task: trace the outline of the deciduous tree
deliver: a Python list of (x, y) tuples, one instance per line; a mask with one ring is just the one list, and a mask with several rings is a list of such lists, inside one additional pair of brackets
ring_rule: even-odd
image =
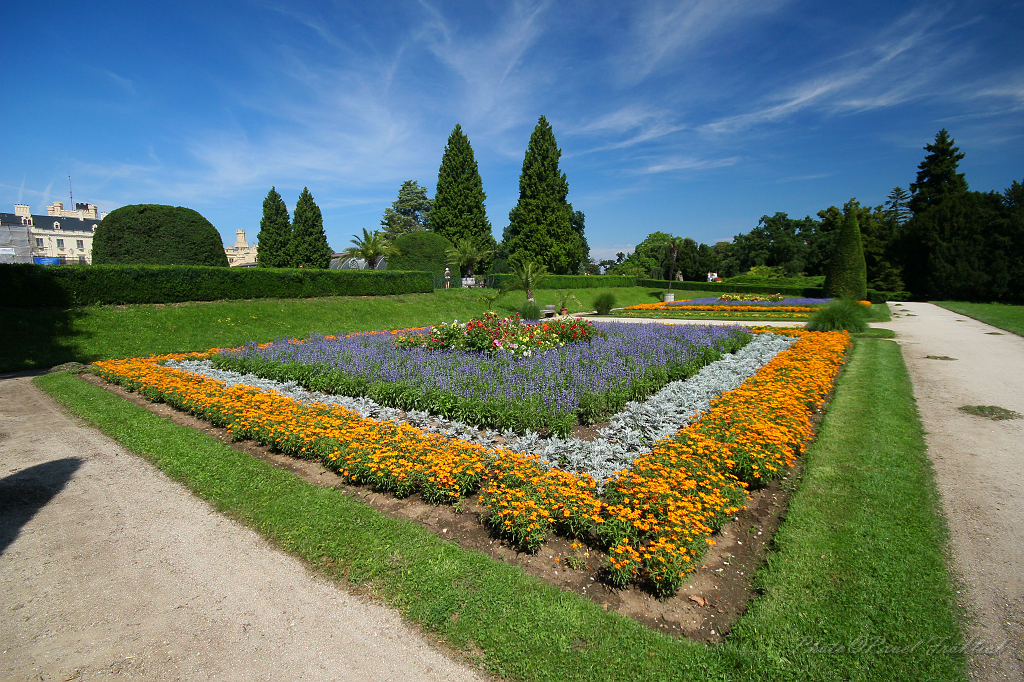
[(403, 234), (429, 229), (433, 201), (427, 197), (426, 188), (421, 186), (415, 180), (407, 180), (402, 183), (396, 200), (387, 208), (381, 221), (381, 225), (388, 239), (393, 240)]

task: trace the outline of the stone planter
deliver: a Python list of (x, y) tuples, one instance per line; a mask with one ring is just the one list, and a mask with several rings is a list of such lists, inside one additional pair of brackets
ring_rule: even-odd
[(674, 302), (674, 294), (672, 293), (667, 293), (663, 294), (663, 302), (665, 303), (669, 303)]

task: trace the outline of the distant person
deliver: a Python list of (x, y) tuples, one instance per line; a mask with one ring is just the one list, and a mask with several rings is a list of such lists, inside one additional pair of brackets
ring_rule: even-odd
[(713, 278), (713, 273), (710, 271), (708, 271), (707, 275), (707, 279), (706, 281), (710, 283), (710, 282), (714, 281)]
[(448, 289), (450, 288), (451, 274), (450, 269), (446, 267), (444, 272), (445, 288)]

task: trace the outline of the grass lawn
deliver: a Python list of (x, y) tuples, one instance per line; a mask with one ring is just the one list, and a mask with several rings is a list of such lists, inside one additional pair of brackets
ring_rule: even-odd
[(953, 311), (1018, 335), (1024, 336), (1024, 306), (995, 303), (979, 303), (944, 301), (932, 301), (930, 302)]
[[(311, 332), (332, 333), (424, 326), (481, 316), (488, 308), (488, 298), (496, 292), (479, 289), (450, 289), (431, 293), (380, 297), (332, 297), (317, 299), (265, 299), (154, 305), (98, 306), (68, 309), (4, 309), (0, 335), (0, 372), (52, 367), (70, 361), (86, 363), (102, 359), (137, 357), (157, 353), (195, 351), (239, 345), (251, 341), (265, 342), (285, 337), (304, 337)], [(635, 287), (569, 290), (579, 301), (568, 304), (570, 311), (592, 310), (594, 297), (603, 292), (611, 292), (617, 299), (616, 305), (632, 305), (660, 300), (660, 290)], [(526, 302), (524, 291), (510, 292), (491, 304), (499, 314), (511, 314)], [(556, 290), (537, 290), (534, 297), (541, 306), (560, 303)], [(679, 292), (677, 296), (698, 297), (702, 292)]]
[[(944, 558), (946, 530), (937, 512), (937, 498), (909, 380), (898, 345), (885, 340), (859, 339), (816, 441), (806, 455), (803, 476), (766, 566), (755, 576), (761, 593), (722, 644), (711, 646), (661, 635), (569, 592), (561, 592), (515, 569), (437, 538), (412, 523), (383, 516), (340, 491), (315, 486), (239, 452), (205, 434), (175, 425), (65, 372), (36, 378), (35, 382), (74, 413), (155, 464), (219, 510), (252, 526), (285, 550), (304, 558), (315, 571), (356, 584), (368, 584), (387, 602), (497, 674), (516, 680), (928, 680), (966, 680), (960, 623)], [(375, 328), (403, 326), (409, 322), (381, 316)]]

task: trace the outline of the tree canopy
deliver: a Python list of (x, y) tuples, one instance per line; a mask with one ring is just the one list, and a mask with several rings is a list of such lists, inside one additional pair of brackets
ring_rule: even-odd
[(403, 182), (399, 190), (397, 199), (387, 208), (381, 221), (381, 225), (386, 236), (392, 240), (403, 234), (425, 230), (430, 228), (430, 217), (433, 205), (433, 201), (427, 197), (427, 190), (412, 179)]
[(92, 257), (94, 264), (131, 264), (229, 266), (221, 236), (210, 222), (196, 211), (188, 208), (148, 204), (122, 206), (111, 212), (98, 225), (93, 238)]
[(332, 252), (327, 241), (323, 226), (322, 214), (308, 189), (304, 187), (296, 204), (293, 216), (291, 247), (291, 267), (299, 267), (325, 269), (329, 268)]
[(291, 246), (292, 230), (287, 208), (280, 194), (272, 187), (263, 203), (263, 215), (261, 220), (258, 241), (257, 264), (262, 267), (290, 267), (292, 262)]
[(561, 153), (550, 125), (542, 115), (532, 134), (526, 151), (519, 184), (520, 194), (518, 204), (510, 211), (509, 222), (504, 235), (511, 261), (519, 263), (535, 262), (541, 264), (555, 274), (575, 274), (583, 260), (581, 237), (573, 228), (573, 207), (567, 202), (568, 186), (566, 175), (559, 170), (559, 160)]

